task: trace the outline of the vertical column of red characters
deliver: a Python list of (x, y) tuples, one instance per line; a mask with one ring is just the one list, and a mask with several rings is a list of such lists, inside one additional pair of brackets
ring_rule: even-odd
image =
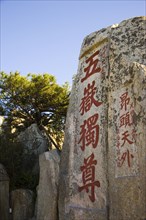
[(101, 73), (101, 69), (98, 58), (100, 51), (98, 50), (88, 58), (85, 62), (86, 62), (86, 66), (84, 69), (84, 75), (82, 79), (81, 77), (81, 83), (82, 83), (87, 80), (89, 81), (91, 80), (91, 83), (88, 83), (86, 87), (85, 86), (83, 96), (81, 99), (79, 112), (82, 117), (84, 115), (85, 119), (81, 125), (80, 126), (80, 136), (78, 142), (82, 151), (86, 151), (86, 147), (92, 148), (91, 154), (84, 158), (83, 163), (80, 169), (82, 173), (82, 186), (79, 186), (78, 189), (79, 192), (84, 191), (88, 194), (89, 198), (93, 203), (95, 200), (95, 189), (96, 187), (100, 187), (100, 181), (96, 179), (95, 172), (97, 164), (97, 160), (95, 159), (94, 150), (98, 146), (99, 138), (99, 127), (98, 123), (99, 115), (100, 114), (96, 113), (88, 117), (85, 116), (90, 114), (85, 114), (90, 110), (93, 105), (98, 108), (103, 103), (98, 101), (95, 97), (97, 88), (94, 80), (88, 79), (91, 78), (95, 74)]

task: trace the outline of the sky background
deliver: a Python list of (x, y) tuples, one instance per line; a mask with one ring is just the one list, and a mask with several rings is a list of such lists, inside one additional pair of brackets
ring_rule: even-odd
[(99, 0), (89, 1), (64, 1), (58, 0), (58, 1), (18, 0), (0, 0), (0, 71), (4, 71), (7, 73), (18, 71), (23, 75), (27, 75), (29, 73), (34, 73), (38, 74), (49, 73), (56, 77), (57, 81), (61, 85), (67, 81), (68, 81), (71, 86), (73, 75), (77, 73), (78, 63), (78, 59), (82, 42), (85, 36), (93, 32), (133, 17), (146, 15), (146, 1), (142, 0), (104, 1), (106, 0), (98, 1)]

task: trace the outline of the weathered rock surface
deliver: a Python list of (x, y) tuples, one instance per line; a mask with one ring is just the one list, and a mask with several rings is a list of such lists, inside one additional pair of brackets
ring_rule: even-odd
[(51, 150), (51, 151), (41, 154), (39, 158), (40, 171), (40, 175), (39, 184), (37, 192), (37, 203), (36, 210), (37, 220), (58, 220), (58, 185), (59, 167), (60, 157), (58, 151), (56, 150)]
[(110, 211), (109, 215), (111, 220), (124, 220), (136, 220), (145, 219), (146, 215), (146, 165), (145, 161), (146, 155), (146, 65), (146, 20), (144, 17), (140, 17), (121, 22), (117, 27), (113, 29), (110, 40), (109, 59), (110, 66), (109, 75), (109, 109), (108, 116), (109, 114), (108, 124), (109, 122), (108, 131), (108, 159), (109, 177), (108, 175), (109, 185)]
[(41, 132), (36, 124), (32, 124), (31, 126), (27, 128), (23, 133), (22, 131), (18, 137), (18, 142), (19, 140), (22, 144), (24, 148), (24, 152), (23, 163), (24, 170), (29, 170), (34, 174), (38, 174), (39, 172), (39, 155), (44, 152), (48, 150), (48, 140)]
[[(108, 72), (108, 43), (107, 38), (110, 28), (106, 30), (99, 32), (99, 35), (93, 34), (91, 38), (96, 37), (96, 42), (100, 41), (103, 42), (99, 47), (98, 51), (94, 48), (93, 48), (91, 60), (85, 61), (88, 59), (89, 55), (82, 56), (85, 52), (83, 48), (81, 55), (82, 59), (79, 63), (78, 73), (72, 92), (68, 114), (67, 119), (67, 126), (65, 134), (65, 140), (62, 155), (62, 159), (60, 177), (61, 177), (60, 186), (59, 211), (61, 220), (67, 220), (78, 219), (82, 220), (95, 219), (105, 219), (107, 216), (107, 191), (106, 172), (107, 168), (106, 161), (107, 123), (107, 104), (106, 79)], [(93, 72), (88, 70), (87, 63), (88, 62), (90, 66), (93, 61)], [(98, 56), (100, 60), (96, 67), (93, 60)], [(91, 131), (85, 135), (86, 131), (91, 124)], [(89, 169), (86, 177), (86, 166)], [(84, 74), (85, 69), (89, 74)], [(86, 42), (84, 42), (85, 46), (87, 48)], [(102, 64), (103, 68), (99, 69)], [(91, 182), (91, 178), (93, 182), (93, 186)], [(98, 74), (94, 74), (95, 71)]]
[(3, 165), (1, 163), (0, 165), (0, 219), (3, 220), (9, 220), (9, 178), (7, 173)]
[(18, 137), (18, 140), (24, 144), (24, 146), (26, 153), (32, 153), (36, 155), (38, 155), (46, 151), (48, 147), (48, 142), (47, 138), (44, 137), (36, 124), (32, 124), (31, 126), (27, 128), (23, 133), (22, 131)]
[(12, 215), (12, 219), (15, 220), (28, 220), (28, 219), (33, 217), (34, 209), (34, 194), (31, 190), (23, 189), (18, 189), (11, 192), (11, 197)]
[(146, 168), (145, 170), (146, 146), (146, 71), (145, 67), (146, 63), (146, 17), (137, 17), (122, 22), (118, 25), (114, 25), (105, 29), (95, 32), (85, 38), (82, 45), (78, 69), (78, 73), (75, 79), (72, 91), (66, 124), (65, 139), (61, 159), (59, 189), (59, 220), (118, 220), (140, 220), (145, 219), (146, 189)]

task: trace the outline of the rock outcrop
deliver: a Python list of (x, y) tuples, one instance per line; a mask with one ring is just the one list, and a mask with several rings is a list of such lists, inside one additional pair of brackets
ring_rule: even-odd
[(31, 174), (38, 174), (39, 172), (39, 155), (48, 150), (49, 145), (48, 140), (43, 134), (38, 127), (37, 124), (32, 124), (32, 125), (25, 130), (26, 131), (21, 132), (19, 136), (18, 135), (18, 140), (22, 145), (24, 149), (23, 165), (24, 169), (29, 170), (33, 173)]
[(32, 124), (31, 126), (27, 128), (23, 133), (22, 131), (18, 137), (18, 139), (23, 145), (24, 143), (25, 152), (30, 154), (31, 153), (36, 154), (34, 155), (39, 155), (44, 152), (48, 149), (48, 141), (47, 139), (42, 133), (39, 129), (37, 125), (38, 124)]
[(146, 189), (145, 185), (146, 175), (145, 163), (146, 153), (146, 59), (146, 17), (136, 17), (122, 22), (118, 25), (114, 25), (91, 34), (84, 39), (81, 50), (79, 60), (78, 73), (74, 81), (66, 123), (65, 138), (61, 159), (59, 189), (59, 220), (109, 220), (136, 220), (145, 219)]

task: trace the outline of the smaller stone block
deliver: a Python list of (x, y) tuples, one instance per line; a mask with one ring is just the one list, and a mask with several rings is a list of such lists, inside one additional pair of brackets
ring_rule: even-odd
[(14, 220), (28, 220), (28, 219), (33, 217), (34, 207), (34, 194), (31, 190), (23, 189), (18, 189), (11, 192), (12, 215), (13, 219)]
[(57, 150), (51, 150), (51, 151), (41, 154), (39, 158), (40, 172), (40, 176), (38, 189), (37, 196), (37, 203), (36, 210), (37, 220), (58, 220), (58, 183), (59, 167), (60, 157)]

